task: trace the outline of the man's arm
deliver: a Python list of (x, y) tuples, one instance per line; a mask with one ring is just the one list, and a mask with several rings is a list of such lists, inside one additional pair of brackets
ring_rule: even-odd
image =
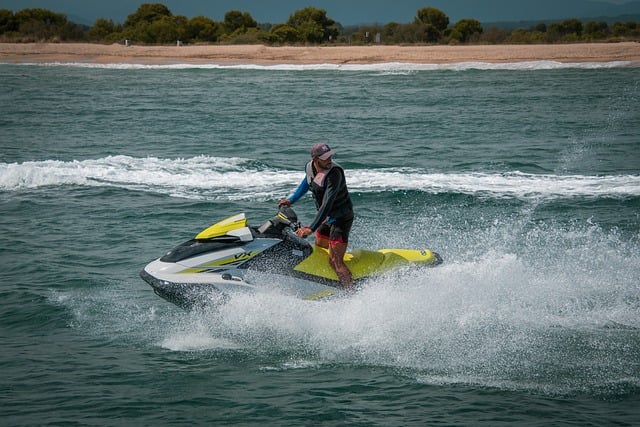
[(280, 201), (279, 206), (286, 204), (291, 205), (297, 201), (309, 191), (309, 185), (305, 176), (298, 186), (293, 194), (287, 198)]

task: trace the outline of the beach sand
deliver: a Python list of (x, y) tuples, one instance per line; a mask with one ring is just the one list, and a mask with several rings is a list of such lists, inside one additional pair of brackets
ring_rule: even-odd
[(82, 43), (44, 43), (24, 44), (0, 43), (0, 62), (18, 63), (39, 62), (58, 62), (152, 64), (188, 63), (237, 64), (257, 64), (262, 65), (285, 64), (363, 64), (396, 62), (440, 64), (466, 62), (484, 62), (493, 63), (537, 61), (582, 62), (640, 61), (640, 43), (634, 42), (596, 43), (538, 45), (393, 46), (380, 45), (362, 46), (287, 46), (277, 47), (258, 45), (130, 46), (118, 44), (109, 45)]

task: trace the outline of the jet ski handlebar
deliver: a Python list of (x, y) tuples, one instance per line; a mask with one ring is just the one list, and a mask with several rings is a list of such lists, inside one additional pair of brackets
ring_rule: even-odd
[(279, 208), (279, 212), (276, 216), (280, 221), (290, 227), (294, 232), (301, 227), (301, 225), (294, 210), (289, 206), (283, 206)]
[(258, 232), (264, 233), (268, 231), (269, 229), (274, 228), (279, 232), (283, 232), (286, 227), (290, 227), (294, 232), (302, 226), (298, 220), (297, 215), (293, 209), (289, 206), (281, 206), (277, 214), (272, 218), (268, 220), (258, 228)]

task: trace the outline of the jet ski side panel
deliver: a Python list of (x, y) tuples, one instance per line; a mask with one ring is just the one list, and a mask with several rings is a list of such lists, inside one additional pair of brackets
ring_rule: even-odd
[[(443, 262), (437, 254), (429, 250), (393, 249), (384, 249), (377, 251), (357, 249), (344, 255), (345, 264), (355, 280), (386, 272), (402, 266), (411, 264), (432, 266)], [(314, 247), (313, 253), (294, 268), (296, 271), (336, 281), (338, 280), (338, 276), (330, 265), (328, 249)]]

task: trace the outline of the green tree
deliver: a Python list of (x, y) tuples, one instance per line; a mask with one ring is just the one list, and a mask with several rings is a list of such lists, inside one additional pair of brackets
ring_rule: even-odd
[(429, 43), (435, 43), (439, 41), (442, 37), (443, 33), (439, 30), (433, 25), (429, 24), (416, 24), (416, 31), (417, 41), (423, 41)]
[(467, 42), (475, 35), (479, 36), (484, 31), (480, 22), (474, 19), (462, 19), (455, 24), (452, 31), (451, 38), (461, 42)]
[(394, 22), (389, 22), (383, 26), (381, 32), (383, 41), (387, 43), (392, 42), (390, 43), (395, 43), (397, 37), (400, 32), (401, 24)]
[(257, 27), (251, 27), (246, 29), (240, 28), (233, 33), (224, 36), (224, 40), (230, 43), (237, 44), (252, 44), (269, 43), (272, 39), (272, 35)]
[(560, 23), (551, 24), (548, 28), (547, 35), (547, 39), (549, 42), (568, 41), (575, 41), (579, 40), (583, 30), (582, 22), (580, 20), (573, 18), (575, 19), (568, 19)]
[(427, 7), (418, 10), (414, 19), (417, 41), (432, 42), (438, 42), (442, 37), (449, 24), (449, 18), (445, 13), (438, 9), (431, 7)]
[(294, 43), (298, 41), (300, 36), (298, 31), (292, 26), (287, 24), (276, 24), (270, 29), (270, 33), (276, 36), (275, 42), (284, 43)]
[(592, 39), (601, 39), (606, 38), (609, 33), (609, 28), (607, 22), (602, 22), (588, 21), (584, 26), (583, 33), (587, 38)]
[(324, 34), (323, 29), (321, 25), (315, 22), (311, 21), (307, 21), (300, 24), (297, 28), (297, 30), (302, 41), (313, 43), (321, 43), (324, 39)]
[(80, 40), (84, 40), (86, 35), (87, 27), (70, 21), (68, 21), (64, 26), (61, 35), (61, 40), (72, 40), (76, 41)]
[(186, 25), (186, 32), (184, 37), (186, 41), (207, 42), (217, 42), (220, 31), (219, 24), (207, 17), (201, 16), (197, 16), (188, 21)]
[(36, 8), (34, 9), (24, 9), (16, 12), (14, 16), (18, 27), (18, 31), (23, 35), (37, 39), (51, 39), (56, 37), (63, 38), (68, 21), (65, 15), (53, 12), (46, 9)]
[(147, 3), (141, 5), (134, 13), (129, 15), (124, 24), (124, 29), (122, 33), (123, 38), (131, 39), (147, 43), (173, 43), (177, 40), (182, 40), (188, 33), (187, 27), (189, 22), (188, 18), (182, 15), (173, 15), (165, 5), (157, 3)]
[(612, 34), (616, 37), (636, 37), (640, 36), (640, 23), (629, 21), (624, 23), (618, 22), (614, 23), (612, 27)]
[(581, 36), (583, 29), (583, 25), (581, 21), (577, 19), (573, 18), (574, 19), (568, 19), (562, 22), (561, 26), (563, 34), (574, 34), (577, 36)]
[(339, 33), (335, 21), (326, 15), (326, 10), (312, 7), (308, 7), (303, 9), (298, 10), (291, 14), (286, 24), (296, 29), (299, 33), (300, 41), (312, 43), (321, 43), (336, 39)]
[(53, 12), (49, 10), (40, 8), (35, 8), (31, 9), (23, 9), (15, 13), (15, 18), (19, 25), (30, 22), (37, 22), (48, 25), (63, 25), (67, 23), (67, 19), (65, 15)]
[(446, 30), (449, 24), (449, 18), (445, 13), (438, 9), (431, 7), (427, 7), (418, 10), (414, 19), (415, 22), (433, 26), (437, 30), (442, 33)]
[(95, 21), (93, 26), (87, 31), (87, 36), (90, 41), (101, 41), (107, 39), (109, 35), (113, 34), (116, 30), (116, 26), (112, 20), (107, 20), (103, 18), (100, 18)]
[(147, 43), (174, 43), (178, 40), (182, 39), (184, 34), (187, 20), (185, 16), (175, 16), (169, 17), (165, 16), (155, 20), (146, 26)]
[(258, 24), (248, 12), (243, 13), (237, 10), (233, 10), (226, 13), (224, 17), (224, 26), (225, 32), (229, 34), (237, 32), (246, 32), (250, 28), (257, 28)]
[(14, 15), (12, 11), (5, 9), (0, 9), (0, 34), (17, 31), (18, 29), (18, 25)]
[(133, 28), (141, 24), (149, 24), (164, 17), (171, 17), (172, 13), (165, 5), (157, 3), (148, 3), (140, 5), (135, 13), (128, 15), (128, 16), (124, 23), (124, 28)]
[(382, 26), (379, 30), (381, 34), (383, 43), (388, 44), (398, 44), (424, 42), (436, 42), (439, 37), (434, 39), (429, 37), (429, 30), (425, 24), (413, 22), (401, 24), (396, 22), (391, 22)]

